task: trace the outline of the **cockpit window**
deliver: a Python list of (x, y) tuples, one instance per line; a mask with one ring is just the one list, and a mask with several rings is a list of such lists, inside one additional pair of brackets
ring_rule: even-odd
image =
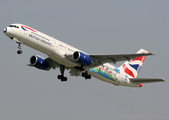
[(11, 27), (20, 28), (18, 26), (14, 25), (9, 25), (9, 27)]

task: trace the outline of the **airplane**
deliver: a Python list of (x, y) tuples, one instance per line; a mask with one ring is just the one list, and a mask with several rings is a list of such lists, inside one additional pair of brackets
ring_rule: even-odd
[[(62, 82), (67, 81), (67, 77), (64, 76), (65, 69), (70, 70), (70, 76), (81, 76), (87, 79), (91, 79), (91, 76), (106, 82), (111, 83), (117, 86), (140, 87), (142, 87), (142, 83), (163, 82), (165, 81), (162, 79), (136, 78), (143, 64), (146, 56), (155, 55), (141, 48), (136, 54), (89, 54), (82, 51), (67, 44), (34, 29), (26, 25), (22, 24), (11, 24), (3, 29), (4, 34), (14, 41), (18, 44), (18, 49), (17, 53), (22, 54), (21, 44), (23, 44), (28, 46), (39, 51), (48, 55), (48, 58), (44, 58), (38, 55), (33, 55), (30, 59), (30, 64), (27, 65), (33, 67), (43, 70), (49, 71), (51, 68), (55, 70), (55, 69), (60, 68), (61, 75), (59, 75), (56, 77), (62, 81)], [(121, 61), (127, 61), (119, 67), (112, 66), (112, 62), (114, 64)]]

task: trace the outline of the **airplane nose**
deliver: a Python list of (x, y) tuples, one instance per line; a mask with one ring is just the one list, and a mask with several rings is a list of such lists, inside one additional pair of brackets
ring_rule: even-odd
[(7, 28), (4, 28), (3, 31), (5, 34), (7, 32)]

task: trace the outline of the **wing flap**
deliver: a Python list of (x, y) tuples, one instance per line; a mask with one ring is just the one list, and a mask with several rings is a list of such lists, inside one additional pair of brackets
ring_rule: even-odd
[(148, 78), (130, 78), (130, 81), (137, 83), (146, 83), (159, 82), (164, 82), (166, 81), (162, 79), (158, 79)]
[(51, 59), (49, 56), (48, 58), (44, 59), (51, 65), (52, 69), (58, 68), (59, 66), (59, 64)]

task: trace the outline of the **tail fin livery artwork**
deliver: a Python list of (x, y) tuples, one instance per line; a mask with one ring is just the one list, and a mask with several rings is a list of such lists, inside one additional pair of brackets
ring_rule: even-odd
[[(48, 58), (44, 58), (38, 55), (30, 57), (30, 64), (27, 65), (38, 69), (48, 71), (52, 68), (53, 69), (60, 68), (60, 75), (57, 76), (62, 82), (67, 81), (67, 77), (64, 76), (65, 69), (69, 70), (70, 76), (80, 76), (86, 79), (91, 79), (91, 76), (106, 82), (111, 83), (117, 86), (140, 87), (142, 87), (142, 83), (163, 82), (165, 81), (162, 79), (139, 78), (137, 77), (146, 57), (147, 56), (154, 55), (143, 49), (141, 49), (135, 54), (99, 54), (93, 55), (95, 54), (89, 54), (82, 51), (47, 35), (36, 30), (26, 25), (20, 24), (10, 24), (9, 26), (4, 28), (3, 33), (18, 44), (18, 49), (17, 53), (22, 54), (21, 44), (23, 44), (35, 49), (48, 55)], [(122, 61), (127, 61), (119, 67), (116, 67), (109, 63), (115, 63)]]
[[(131, 62), (128, 62), (128, 61), (124, 63), (121, 67), (121, 71), (122, 69), (129, 77), (130, 78), (136, 78), (141, 68), (141, 67), (143, 64), (146, 57), (147, 56), (140, 56), (142, 57), (137, 57), (129, 61)], [(147, 53), (149, 52), (143, 49), (140, 50), (136, 53)]]

